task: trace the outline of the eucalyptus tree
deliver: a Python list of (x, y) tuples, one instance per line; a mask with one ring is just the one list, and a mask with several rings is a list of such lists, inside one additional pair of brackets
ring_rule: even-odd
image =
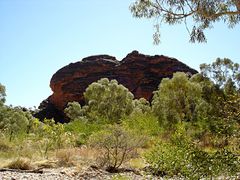
[(202, 98), (202, 91), (199, 83), (194, 82), (190, 81), (188, 77), (184, 72), (178, 72), (174, 74), (172, 79), (166, 78), (163, 79), (160, 84), (158, 90), (154, 92), (152, 104), (153, 111), (159, 118), (160, 122), (164, 125), (173, 125), (179, 122), (186, 121), (193, 121), (197, 118), (198, 112), (201, 106), (205, 106), (206, 102)]
[(235, 90), (239, 90), (240, 88), (240, 65), (237, 63), (235, 63), (231, 60), (227, 58), (222, 58), (224, 59), (218, 58), (211, 64), (201, 64), (200, 67), (201, 73), (203, 76), (204, 77), (208, 78), (214, 82), (219, 88), (223, 88), (226, 92), (232, 92)]
[(5, 102), (6, 92), (5, 86), (3, 86), (0, 82), (0, 105), (4, 103)]
[(6, 133), (9, 136), (10, 142), (14, 136), (20, 133), (26, 133), (28, 129), (29, 121), (29, 120), (25, 112), (18, 108), (14, 108), (5, 106), (0, 110), (3, 112), (0, 112), (1, 113), (3, 113), (0, 120), (0, 127), (1, 131)]
[(92, 118), (104, 119), (109, 121), (112, 122), (119, 122), (121, 118), (125, 116), (130, 114), (133, 110), (133, 100), (134, 96), (133, 95), (127, 88), (120, 84), (115, 80), (110, 80), (106, 78), (105, 78), (100, 79), (100, 80), (89, 85), (84, 94), (84, 96), (86, 103), (85, 112)]
[(196, 82), (200, 84), (202, 89), (202, 95), (203, 99), (207, 102), (209, 106), (208, 117), (208, 129), (215, 133), (227, 142), (229, 137), (239, 135), (240, 113), (240, 68), (239, 64), (234, 62), (227, 58), (222, 59), (218, 58), (213, 63), (209, 64), (200, 64), (200, 74), (194, 75), (191, 79), (191, 81)]
[(10, 106), (3, 104), (5, 103), (6, 91), (5, 87), (1, 84), (0, 85), (0, 131), (9, 135), (10, 140), (17, 134), (23, 132), (27, 132), (29, 127), (29, 123), (33, 118), (31, 114), (29, 112), (25, 111), (20, 107), (12, 107), (10, 104)]
[[(204, 42), (208, 41), (204, 33), (206, 29), (212, 28), (215, 22), (221, 21), (227, 24), (231, 28), (235, 26), (240, 20), (240, 0), (135, 0), (135, 2), (129, 7), (134, 17), (139, 18), (155, 18), (156, 22), (155, 26), (156, 30), (153, 36), (155, 45), (160, 42), (160, 33), (159, 28), (163, 22), (169, 25), (175, 25), (181, 23), (185, 24), (186, 28), (189, 33), (190, 37), (190, 42)], [(187, 28), (190, 23), (191, 25), (191, 29)]]

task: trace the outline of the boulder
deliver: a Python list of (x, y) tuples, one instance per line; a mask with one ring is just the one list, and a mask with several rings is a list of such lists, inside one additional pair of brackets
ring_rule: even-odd
[[(60, 117), (59, 112), (63, 119), (63, 111), (69, 101), (76, 101), (83, 105), (84, 103), (84, 99), (83, 94), (85, 90), (91, 83), (103, 78), (116, 79), (121, 84), (128, 88), (133, 93), (135, 98), (140, 98), (142, 97), (150, 101), (153, 95), (153, 91), (157, 90), (159, 84), (163, 78), (171, 78), (174, 72), (184, 72), (189, 74), (190, 76), (198, 72), (174, 58), (167, 57), (162, 55), (158, 55), (152, 56), (141, 54), (137, 51), (133, 51), (120, 61), (118, 61), (115, 57), (107, 55), (100, 55), (87, 57), (76, 63), (71, 63), (57, 71), (52, 77), (50, 82), (50, 86), (53, 92), (51, 96), (41, 104), (42, 111), (38, 112), (41, 114), (41, 118), (45, 116), (40, 112), (48, 112), (46, 117), (49, 118), (54, 117), (58, 120)], [(56, 114), (52, 113), (56, 111)]]

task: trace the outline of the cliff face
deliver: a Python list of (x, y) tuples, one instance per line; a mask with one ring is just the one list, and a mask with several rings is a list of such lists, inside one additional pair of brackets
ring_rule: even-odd
[[(191, 74), (197, 73), (197, 71), (193, 69), (173, 58), (160, 55), (150, 56), (141, 54), (136, 51), (134, 51), (129, 54), (121, 61), (119, 61), (114, 57), (106, 55), (92, 56), (82, 59), (82, 61), (70, 64), (62, 68), (55, 73), (52, 78), (50, 84), (53, 94), (46, 100), (41, 105), (46, 112), (48, 107), (53, 111), (54, 107), (57, 111), (57, 113), (62, 112), (68, 102), (77, 101), (84, 105), (83, 93), (89, 84), (103, 78), (115, 79), (126, 87), (134, 94), (135, 98), (139, 98), (143, 97), (148, 100), (151, 100), (153, 94), (152, 92), (156, 90), (162, 78), (172, 77), (173, 73), (179, 71)], [(48, 112), (47, 119), (51, 116)], [(51, 117), (56, 117), (53, 112)]]

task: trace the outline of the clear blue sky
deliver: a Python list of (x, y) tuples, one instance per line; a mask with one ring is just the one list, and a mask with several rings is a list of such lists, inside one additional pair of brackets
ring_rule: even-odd
[(150, 55), (161, 54), (176, 58), (197, 70), (201, 63), (209, 63), (213, 61), (218, 57), (227, 57), (240, 64), (240, 27), (239, 25), (232, 29), (228, 29), (225, 24), (217, 23), (214, 29), (207, 31), (208, 44), (192, 44), (188, 42), (189, 38), (184, 25), (174, 26), (170, 27), (166, 26), (162, 27), (161, 31), (162, 35), (161, 44), (157, 46), (152, 45), (153, 20), (143, 20), (133, 19), (128, 7), (134, 0), (0, 0), (0, 83), (6, 86), (7, 92), (7, 104), (26, 106), (27, 107), (38, 106), (41, 101), (51, 95), (51, 90), (49, 84), (52, 75), (60, 68), (72, 62), (76, 62), (86, 56), (100, 54), (109, 54), (121, 59), (128, 53), (134, 50)]

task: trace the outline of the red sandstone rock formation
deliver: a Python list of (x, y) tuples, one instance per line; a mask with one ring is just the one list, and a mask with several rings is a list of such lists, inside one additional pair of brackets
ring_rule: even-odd
[(92, 56), (85, 58), (81, 62), (72, 63), (62, 68), (55, 73), (52, 78), (50, 84), (53, 93), (42, 105), (42, 109), (50, 106), (50, 109), (55, 108), (58, 112), (62, 112), (68, 102), (77, 101), (84, 105), (83, 93), (89, 84), (103, 78), (115, 79), (126, 87), (134, 94), (135, 98), (139, 98), (143, 97), (148, 100), (151, 100), (153, 93), (157, 88), (162, 78), (172, 77), (173, 73), (178, 71), (193, 74), (198, 72), (177, 60), (161, 55), (150, 56), (141, 54), (136, 51), (134, 51), (129, 54), (121, 61), (117, 61), (115, 57), (106, 55)]

